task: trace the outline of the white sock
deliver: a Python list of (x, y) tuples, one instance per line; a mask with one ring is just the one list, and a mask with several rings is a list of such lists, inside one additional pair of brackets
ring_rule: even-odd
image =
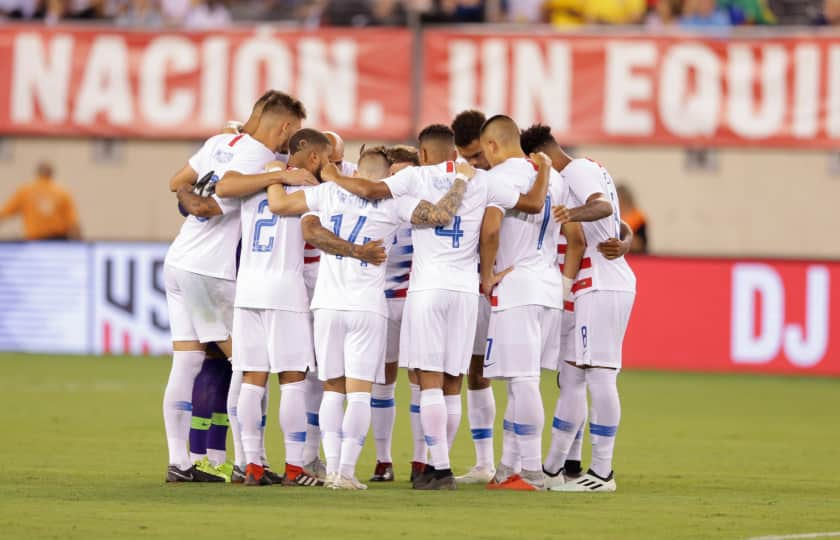
[(284, 435), (285, 451), (285, 460), (287, 464), (301, 467), (304, 465), (303, 456), (304, 445), (307, 436), (306, 425), (305, 396), (305, 381), (280, 385), (281, 390), (279, 410), (279, 422)]
[(267, 420), (267, 412), (269, 400), (270, 386), (270, 379), (266, 381), (265, 391), (261, 401), (261, 414), (262, 412), (260, 427), (260, 438), (259, 442), (260, 446), (260, 461), (264, 466), (268, 466), (269, 464), (265, 447), (265, 432)]
[(355, 478), (355, 470), (358, 459), (364, 445), (365, 439), (371, 423), (371, 394), (367, 392), (352, 392), (347, 394), (347, 408), (343, 418), (341, 448), (339, 471), (341, 475), (347, 478)]
[(228, 396), (227, 405), (227, 409), (234, 448), (234, 464), (244, 469), (246, 462), (241, 440), (241, 429), (239, 420), (237, 407), (242, 383), (243, 375), (241, 371), (233, 371)]
[(304, 448), (303, 457), (304, 464), (308, 464), (319, 457), (319, 451), (321, 435), (319, 424), (319, 411), (323, 394), (323, 383), (318, 379), (316, 374), (309, 372), (306, 377), (306, 418), (307, 422), (306, 435), (306, 440)]
[(511, 380), (511, 388), (515, 396), (514, 425), (523, 472), (537, 472), (542, 470), (542, 452), (541, 443), (544, 424), (544, 410), (540, 392), (539, 377), (520, 377)]
[(612, 470), (615, 439), (620, 420), (621, 410), (617, 387), (618, 370), (595, 368), (587, 370), (586, 379), (591, 398), (591, 410), (590, 433), (592, 444), (592, 458), (590, 469), (601, 477), (607, 477)]
[(446, 405), (447, 417), (446, 425), (447, 429), (447, 441), (448, 449), (451, 451), (460, 423), (462, 415), (462, 403), (460, 395), (445, 395), (444, 400)]
[(218, 449), (208, 449), (207, 454), (208, 459), (211, 465), (217, 467), (225, 463), (227, 458), (226, 451)]
[(450, 469), (447, 441), (447, 418), (446, 405), (442, 389), (428, 389), (421, 391), (420, 402), (420, 415), (426, 443), (428, 447), (431, 459), (431, 465), (437, 469)]
[(477, 466), (486, 469), (492, 469), (495, 463), (493, 443), (493, 428), (496, 410), (494, 395), (491, 387), (479, 390), (467, 390), (468, 420), (475, 449)]
[(188, 469), (192, 464), (187, 448), (187, 443), (191, 424), (192, 404), (192, 392), (195, 379), (201, 369), (205, 355), (204, 351), (174, 351), (172, 364), (163, 399), (163, 414), (169, 454), (169, 464), (178, 466), (182, 470)]
[(419, 385), (415, 384), (410, 384), (410, 393), (411, 397), (410, 406), (410, 419), (413, 442), (413, 456), (412, 461), (422, 463), (426, 463), (428, 450), (425, 440), (420, 414), (420, 397), (421, 391)]
[(341, 432), (344, 414), (344, 406), (345, 394), (325, 390), (319, 412), (319, 420), (321, 432), (321, 437), (326, 463), (326, 470), (327, 474), (338, 472), (341, 447)]
[(515, 397), (511, 391), (509, 381), (507, 384), (507, 403), (504, 415), (503, 424), (503, 442), (501, 460), (501, 464), (516, 472), (521, 471), (521, 462), (515, 433), (514, 420)]
[(246, 383), (241, 384), (241, 390), (237, 406), (240, 424), (242, 444), (246, 463), (261, 464), (261, 430), (262, 423), (261, 402), (265, 394), (265, 387)]
[(586, 370), (575, 367), (564, 363), (558, 376), (560, 392), (556, 405), (552, 425), (551, 446), (544, 463), (544, 469), (551, 474), (556, 474), (563, 467), (572, 446), (586, 416)]
[(582, 405), (584, 408), (585, 413), (583, 422), (580, 425), (573, 442), (566, 457), (566, 461), (576, 461), (580, 462), (582, 458), (582, 446), (583, 436), (588, 418), (588, 406), (585, 394), (583, 396), (583, 401)]
[(377, 461), (383, 463), (392, 463), (391, 449), (394, 425), (396, 415), (395, 398), (395, 384), (385, 385), (374, 384), (371, 393), (371, 423), (376, 447)]

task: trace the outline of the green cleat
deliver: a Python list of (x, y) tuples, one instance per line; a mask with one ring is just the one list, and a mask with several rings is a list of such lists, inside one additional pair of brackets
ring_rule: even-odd
[(223, 472), (220, 467), (216, 467), (212, 465), (206, 457), (196, 463), (195, 466), (196, 469), (204, 473), (221, 478), (225, 482), (230, 482), (230, 475)]

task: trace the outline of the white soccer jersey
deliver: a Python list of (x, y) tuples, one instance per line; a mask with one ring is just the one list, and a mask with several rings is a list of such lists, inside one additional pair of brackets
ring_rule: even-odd
[(613, 215), (597, 221), (581, 223), (586, 241), (586, 246), (583, 263), (573, 290), (578, 295), (595, 290), (606, 290), (635, 292), (636, 278), (624, 257), (611, 260), (604, 257), (597, 249), (598, 244), (610, 238), (620, 238), (620, 228), (621, 220), (618, 201), (614, 183), (608, 171), (595, 162), (587, 159), (575, 159), (564, 168), (561, 175), (569, 191), (568, 207), (577, 207), (585, 204), (590, 196), (596, 193), (603, 193), (610, 201), (613, 207)]
[[(513, 271), (506, 275), (493, 292), (491, 302), (494, 312), (526, 305), (539, 305), (559, 309), (563, 307), (562, 276), (556, 264), (557, 240), (557, 226), (551, 215), (551, 206), (566, 198), (563, 181), (559, 174), (552, 170), (546, 203), (541, 213), (532, 215), (509, 209), (503, 218), (495, 264), (497, 273), (513, 266)], [(528, 193), (536, 180), (538, 168), (531, 161), (524, 158), (511, 158), (498, 165), (486, 173), (490, 183), (508, 185), (519, 193)]]
[[(372, 202), (355, 196), (333, 183), (329, 182), (305, 191), (307, 205), (311, 213), (318, 215), (324, 227), (330, 229), (338, 236), (352, 243), (360, 244), (381, 238), (387, 251), (391, 247), (387, 240), (393, 237), (399, 226), (409, 220), (420, 200), (410, 197)], [(371, 265), (353, 258), (324, 254), (321, 259), (314, 295), (311, 306), (312, 310), (321, 309), (367, 311), (387, 317), (387, 309), (384, 292), (386, 265)]]
[[(240, 205), (238, 200), (227, 200), (214, 196), (222, 211), (222, 215), (209, 218), (201, 218), (191, 215), (187, 217), (167, 253), (164, 263), (175, 268), (202, 275), (231, 280), (236, 278), (236, 247), (240, 239), (239, 209)], [(243, 135), (221, 134), (208, 139), (197, 153), (190, 158), (188, 163), (200, 179), (212, 171), (213, 175), (211, 182), (216, 182), (228, 170), (236, 155), (244, 149)]]
[(354, 176), (358, 168), (357, 164), (350, 162), (346, 160), (342, 160), (341, 171), (342, 176)]
[(303, 257), (304, 255), (304, 266), (303, 273), (305, 284), (308, 289), (314, 289), (317, 278), (320, 261), (322, 254), (322, 252), (309, 243), (307, 241), (304, 245)]
[[(261, 192), (243, 200), (241, 212), (242, 232), (242, 250), (236, 291), (235, 306), (243, 308), (274, 309), (296, 312), (309, 312), (308, 299), (304, 278), (304, 245), (299, 216), (280, 217), (270, 211), (266, 192)], [(295, 186), (286, 188), (289, 193), (306, 188)]]
[[(504, 184), (491, 184), (482, 170), (468, 183), (463, 199), (451, 224), (447, 226), (418, 226), (413, 228), (413, 253), (412, 270), (409, 282), (409, 291), (442, 289), (479, 294), (478, 258), (478, 244), (484, 212), (488, 205), (511, 209), (518, 202), (519, 192)], [(455, 180), (455, 163), (450, 161), (435, 165), (405, 168), (395, 175), (385, 180), (393, 197), (397, 198), (408, 195), (435, 203), (448, 192)]]
[(386, 264), (386, 275), (385, 294), (386, 298), (405, 298), (407, 294), (412, 263), (413, 246), (412, 241), (412, 230), (410, 226), (401, 226), (395, 233), (391, 241), (391, 245)]

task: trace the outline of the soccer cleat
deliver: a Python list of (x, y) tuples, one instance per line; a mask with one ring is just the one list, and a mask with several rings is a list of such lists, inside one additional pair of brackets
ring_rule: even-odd
[(358, 481), (355, 477), (349, 478), (336, 473), (335, 480), (331, 485), (330, 488), (334, 490), (366, 490), (368, 486)]
[(448, 472), (438, 471), (434, 474), (426, 481), (420, 484), (414, 486), (416, 490), (456, 490), (457, 488), (456, 480), (450, 469)]
[(514, 474), (502, 482), (496, 485), (493, 488), (489, 487), (493, 484), (488, 484), (488, 489), (523, 491), (540, 491), (544, 489), (542, 486), (537, 486), (526, 480), (518, 474)]
[(587, 473), (577, 479), (567, 482), (560, 488), (553, 490), (555, 491), (578, 492), (615, 492), (617, 488), (613, 470), (606, 478), (600, 477), (590, 469)]
[(209, 483), (224, 483), (224, 478), (214, 475), (198, 470), (194, 465), (185, 470), (180, 469), (174, 465), (170, 465), (167, 470), (166, 483), (190, 482)]
[(424, 463), (415, 461), (411, 461), (411, 471), (410, 480), (413, 484), (417, 478), (422, 475), (427, 465)]
[(583, 472), (581, 466), (581, 462), (578, 460), (566, 460), (563, 467), (563, 474), (567, 482), (571, 480), (575, 480), (583, 476)]
[(333, 489), (336, 482), (337, 482), (338, 478), (338, 474), (336, 473), (328, 473), (325, 478), (324, 487), (331, 489)]
[(314, 487), (319, 487), (324, 485), (324, 482), (311, 473), (301, 467), (288, 464), (286, 464), (285, 475), (284, 475), (282, 484), (285, 486)]
[(253, 486), (263, 486), (272, 484), (271, 480), (267, 477), (265, 469), (262, 465), (260, 465), (249, 463), (246, 467), (244, 485)]
[(393, 464), (389, 462), (381, 462), (377, 461), (374, 474), (370, 479), (371, 482), (385, 482), (394, 481), (395, 477), (394, 478)]
[(263, 465), (265, 475), (273, 486), (275, 484), (279, 485), (283, 485), (283, 476), (277, 473), (271, 469), (269, 465)]
[(232, 469), (230, 482), (236, 484), (240, 484), (244, 483), (245, 479), (245, 474), (244, 470), (237, 465), (234, 465)]
[(314, 460), (307, 464), (305, 464), (303, 468), (311, 473), (321, 480), (326, 480), (326, 468), (320, 457), (316, 457)]
[(551, 474), (543, 468), (545, 487), (546, 490), (556, 491), (560, 491), (559, 487), (564, 485), (566, 480), (565, 474), (563, 469), (560, 469), (557, 473), (553, 475)]
[(222, 479), (221, 482), (230, 482), (230, 478), (223, 473), (219, 468), (212, 465), (206, 456), (203, 459), (195, 463), (194, 467), (199, 471), (208, 475), (216, 476)]
[(431, 465), (427, 464), (424, 468), (423, 472), (416, 476), (412, 483), (412, 487), (415, 489), (421, 489), (424, 484), (430, 481), (434, 477), (436, 473), (436, 469)]
[(465, 474), (460, 476), (455, 477), (455, 481), (460, 484), (486, 484), (492, 481), (496, 473), (496, 469), (491, 466), (490, 468), (481, 467), (476, 465)]
[(502, 463), (501, 462), (496, 469), (494, 477), (489, 481), (487, 485), (487, 489), (497, 489), (503, 482), (516, 473), (513, 468), (507, 466)]
[(231, 482), (232, 475), (234, 466), (231, 462), (225, 462), (215, 467), (215, 470), (226, 478), (226, 482)]

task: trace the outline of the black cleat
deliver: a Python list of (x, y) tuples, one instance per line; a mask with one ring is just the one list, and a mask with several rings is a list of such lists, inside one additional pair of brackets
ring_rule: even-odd
[(265, 477), (269, 480), (272, 485), (277, 484), (282, 485), (284, 480), (283, 476), (276, 473), (270, 467), (266, 465), (264, 468), (264, 473)]
[(573, 480), (581, 477), (584, 473), (581, 466), (581, 461), (577, 460), (566, 460), (564, 464), (563, 469), (564, 477), (568, 480)]
[(414, 486), (414, 489), (421, 490), (456, 490), (457, 488), (455, 478), (451, 470), (447, 469), (448, 470), (436, 470), (427, 481), (418, 484)]
[(394, 481), (395, 477), (394, 478), (393, 464), (389, 462), (381, 462), (377, 461), (374, 474), (370, 479), (371, 482), (387, 482)]
[(232, 470), (230, 482), (234, 484), (240, 484), (244, 483), (246, 476), (244, 470), (237, 465), (235, 465)]
[(170, 465), (167, 470), (166, 483), (190, 482), (203, 483), (224, 483), (224, 478), (216, 475), (209, 474), (199, 470), (194, 465), (184, 471), (174, 465)]
[(425, 463), (413, 461), (411, 463), (411, 470), (410, 481), (413, 483), (421, 476), (427, 466)]
[(415, 489), (423, 489), (422, 486), (432, 480), (435, 476), (437, 472), (435, 468), (431, 465), (427, 464), (422, 474), (418, 475), (412, 483), (412, 487)]

